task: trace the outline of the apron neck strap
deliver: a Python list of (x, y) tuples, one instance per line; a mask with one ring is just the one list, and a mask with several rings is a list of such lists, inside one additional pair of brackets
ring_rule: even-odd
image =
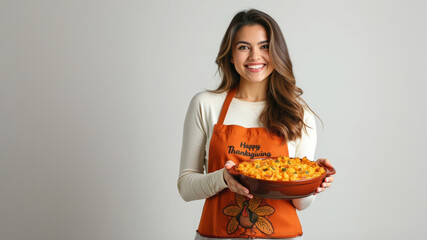
[(227, 112), (230, 104), (237, 91), (237, 86), (236, 88), (230, 89), (223, 104), (222, 108), (218, 122), (219, 125), (222, 125), (223, 123)]

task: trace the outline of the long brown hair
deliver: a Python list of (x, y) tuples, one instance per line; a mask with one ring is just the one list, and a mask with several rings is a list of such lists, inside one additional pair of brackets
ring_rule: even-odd
[(214, 92), (223, 92), (238, 86), (240, 80), (240, 76), (235, 69), (233, 64), (231, 63), (233, 42), (235, 35), (240, 28), (247, 25), (262, 25), (266, 31), (269, 38), (269, 53), (274, 69), (268, 80), (268, 84), (266, 96), (266, 106), (260, 117), (261, 123), (272, 133), (282, 137), (286, 140), (294, 140), (302, 136), (302, 128), (309, 127), (303, 122), (304, 114), (304, 107), (312, 112), (301, 96), (303, 92), (296, 84), (286, 43), (280, 28), (274, 19), (267, 14), (258, 10), (253, 9), (246, 11), (242, 11), (236, 14), (232, 20), (222, 40), (216, 61), (218, 65), (218, 70), (222, 78), (222, 82)]

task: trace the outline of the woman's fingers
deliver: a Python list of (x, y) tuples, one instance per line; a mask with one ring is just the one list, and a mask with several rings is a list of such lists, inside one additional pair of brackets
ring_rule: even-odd
[(230, 169), (232, 166), (236, 165), (233, 161), (229, 160), (225, 163), (225, 168), (228, 169)]
[[(331, 187), (331, 183), (334, 181), (334, 177), (330, 175), (326, 177), (320, 187), (317, 188), (315, 193), (313, 194), (315, 195), (323, 191), (327, 188)], [(332, 168), (333, 168), (332, 164), (329, 159), (318, 159), (317, 162), (318, 163), (327, 167)]]
[(230, 183), (228, 187), (229, 187), (230, 191), (234, 192), (247, 197), (250, 198), (254, 197), (249, 193), (249, 190), (233, 179)]
[(249, 195), (249, 190), (243, 186), (235, 180), (234, 179), (230, 179), (228, 182), (228, 187), (230, 190), (231, 191), (247, 197), (250, 198), (254, 197), (250, 194)]
[(325, 159), (321, 158), (323, 159), (319, 159), (318, 158), (317, 163), (319, 163), (326, 166), (326, 167), (333, 168), (331, 161), (329, 159)]
[(319, 193), (325, 190), (331, 186), (331, 184), (326, 182), (323, 182), (320, 187), (319, 186), (316, 190), (316, 193), (314, 194)]
[(316, 192), (319, 193), (325, 190), (331, 186), (329, 183), (322, 183), (320, 187), (317, 188)]
[[(224, 171), (224, 178), (228, 187), (230, 190), (231, 191), (241, 195), (245, 196), (249, 198), (253, 198), (254, 197), (250, 194), (248, 189), (242, 185), (231, 176), (228, 172), (229, 171)], [(235, 163), (231, 161), (227, 161), (225, 165), (226, 170), (227, 169), (230, 169)]]

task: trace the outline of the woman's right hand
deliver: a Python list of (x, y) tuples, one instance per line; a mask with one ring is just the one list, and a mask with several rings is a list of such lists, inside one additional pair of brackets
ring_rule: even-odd
[[(231, 191), (236, 193), (247, 197), (251, 199), (253, 198), (253, 195), (250, 194), (248, 189), (235, 180), (234, 177), (229, 174), (228, 171), (224, 170), (224, 179), (227, 185), (230, 190)], [(224, 169), (229, 169), (235, 164), (233, 161), (229, 160), (225, 163)]]

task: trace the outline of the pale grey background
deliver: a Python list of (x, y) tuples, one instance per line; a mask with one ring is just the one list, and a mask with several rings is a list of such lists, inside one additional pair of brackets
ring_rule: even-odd
[(297, 82), (305, 92), (303, 96), (324, 121), (324, 128), (319, 127), (318, 157), (330, 157), (338, 172), (333, 188), (320, 195), (314, 205), (300, 213), (305, 239), (410, 239), (425, 236), (426, 195), (423, 182), (427, 165), (425, 161), (426, 77), (427, 33), (425, 29), (427, 4), (423, 1), (394, 0), (356, 1), (331, 0), (327, 1), (129, 1), (38, 1), (2, 0), (0, 7), (0, 240), (97, 240), (192, 239), (199, 220), (203, 201), (183, 202), (176, 189), (178, 173), (183, 121), (191, 97), (198, 91), (215, 88), (219, 82), (214, 61), (221, 39), (232, 16), (240, 10), (253, 7), (267, 12), (277, 20), (285, 35), (293, 63)]

